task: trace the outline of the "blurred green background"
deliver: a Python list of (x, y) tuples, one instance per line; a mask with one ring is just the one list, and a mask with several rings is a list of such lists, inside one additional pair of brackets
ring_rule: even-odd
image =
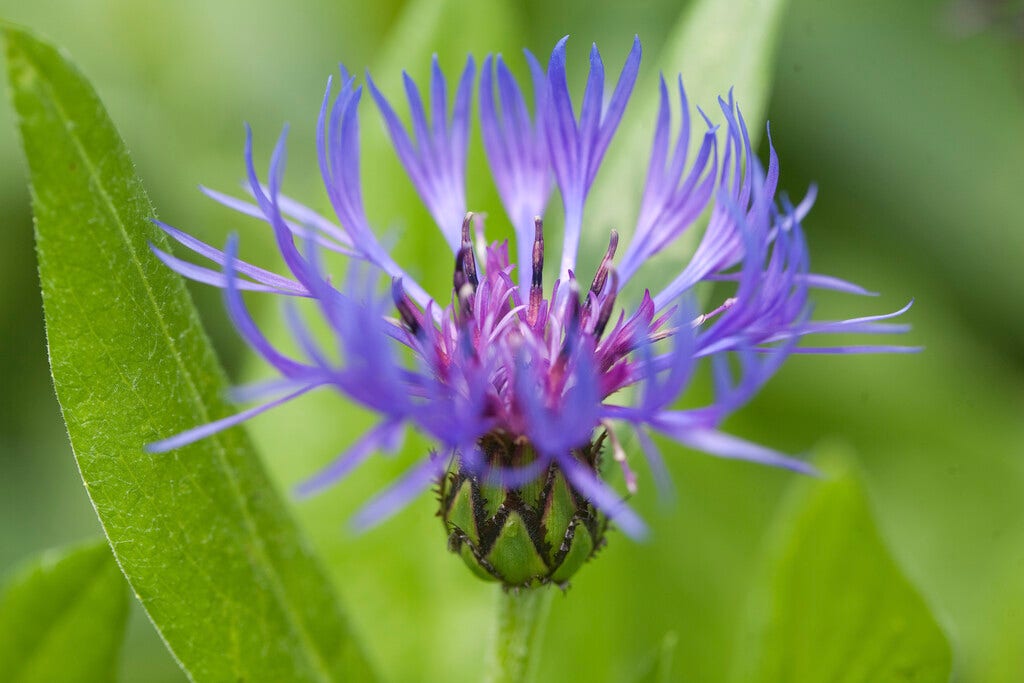
[[(820, 295), (817, 313), (844, 317), (893, 310), (914, 296), (909, 342), (928, 347), (921, 356), (796, 357), (729, 426), (734, 432), (791, 452), (807, 452), (823, 442), (841, 443), (859, 456), (880, 528), (893, 552), (938, 616), (953, 642), (958, 681), (1024, 681), (1024, 178), (1024, 7), (1021, 2), (791, 0), (780, 27), (768, 115), (782, 162), (784, 188), (800, 196), (810, 181), (820, 184), (819, 200), (806, 225), (815, 270), (845, 277), (884, 294), (876, 300)], [(127, 142), (161, 217), (216, 242), (238, 229), (251, 256), (273, 264), (269, 236), (200, 196), (197, 183), (231, 191), (242, 178), (242, 121), (252, 123), (263, 160), (284, 121), (292, 124), (287, 192), (323, 208), (312, 138), (325, 79), (340, 60), (357, 72), (369, 66), (388, 89), (401, 68), (422, 74), (434, 50), (451, 70), (472, 50), (478, 59), (491, 50), (514, 57), (523, 45), (544, 56), (559, 36), (572, 33), (570, 59), (581, 69), (589, 42), (595, 40), (616, 73), (634, 32), (644, 41), (645, 57), (656, 56), (684, 9), (678, 1), (525, 3), (519, 6), (484, 3), (453, 14), (437, 13), (430, 2), (139, 2), (135, 0), (0, 0), (0, 16), (33, 27), (68, 49), (96, 87)], [(565, 599), (556, 598), (541, 667), (544, 681), (569, 672), (594, 680), (632, 680), (668, 638), (677, 638), (675, 674), (683, 681), (717, 681), (729, 672), (729, 655), (768, 522), (792, 475), (665, 447), (679, 494), (674, 505), (661, 505), (648, 485), (636, 501), (655, 533), (644, 545), (615, 534), (599, 561), (581, 571)], [(376, 488), (419, 456), (416, 442), (396, 459), (375, 461), (337, 489), (293, 507), (326, 561), (371, 655), (390, 680), (473, 680), (483, 661), (477, 635), (488, 630), (493, 588), (472, 578), (448, 552), (428, 494), (377, 530), (353, 537), (343, 522)], [(101, 533), (75, 468), (49, 380), (24, 168), (8, 105), (0, 111), (0, 368), (7, 388), (0, 396), (0, 574), (7, 574), (31, 553)], [(338, 452), (365, 422), (334, 396), (323, 394), (253, 422), (252, 429), (277, 480), (284, 489)], [(364, 103), (368, 203), (378, 226), (395, 234), (425, 219), (410, 189), (373, 181), (396, 170), (391, 156), (376, 157), (383, 134)], [(136, 609), (124, 658), (125, 681), (183, 681), (140, 611)], [(217, 293), (192, 288), (225, 365), (236, 379), (265, 375), (226, 325)], [(500, 213), (492, 188), (470, 188), (471, 208)], [(404, 238), (398, 250), (405, 255), (441, 242), (432, 236)], [(429, 282), (441, 281), (450, 263), (411, 269)]]

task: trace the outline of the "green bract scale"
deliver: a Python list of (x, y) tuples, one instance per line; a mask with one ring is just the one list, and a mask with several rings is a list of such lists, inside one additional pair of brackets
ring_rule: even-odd
[[(577, 570), (604, 545), (608, 521), (603, 514), (571, 487), (558, 467), (553, 465), (531, 482), (517, 487), (506, 487), (482, 480), (456, 461), (442, 480), (440, 491), (440, 515), (444, 522), (450, 550), (460, 555), (473, 573), (485, 580), (500, 582), (507, 587), (523, 587), (552, 583), (565, 587)], [(505, 433), (488, 434), (480, 443), (482, 452), (494, 466), (524, 465), (534, 460), (530, 444), (514, 441)], [(601, 439), (578, 450), (574, 454), (596, 473), (599, 462)]]

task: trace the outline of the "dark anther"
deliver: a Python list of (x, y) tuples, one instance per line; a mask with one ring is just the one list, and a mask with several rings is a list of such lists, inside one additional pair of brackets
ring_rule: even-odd
[(604, 288), (608, 275), (610, 266), (616, 252), (618, 241), (618, 231), (612, 230), (610, 234), (609, 245), (603, 258), (595, 274), (590, 290), (596, 295), (600, 295)]
[[(610, 234), (609, 245), (603, 258), (596, 271), (589, 291), (594, 295), (595, 300), (602, 292), (606, 283), (611, 265), (613, 259), (617, 248), (618, 240), (618, 231), (612, 230)], [(587, 296), (584, 306), (584, 316), (589, 319), (591, 311), (591, 296)]]
[(535, 236), (532, 255), (532, 287), (541, 288), (543, 280), (544, 249), (543, 228), (543, 223), (541, 217), (537, 216), (534, 220), (535, 224)]
[(610, 269), (609, 273), (611, 280), (609, 291), (601, 307), (593, 332), (595, 339), (600, 339), (610, 319), (617, 294), (618, 286), (618, 277), (617, 273), (614, 269)]
[(581, 318), (581, 307), (578, 288), (574, 280), (570, 280), (567, 305), (569, 314), (565, 324), (565, 331), (564, 342), (561, 354), (566, 357), (579, 334)]
[(477, 272), (477, 266), (473, 247), (470, 235), (470, 226), (473, 216), (473, 212), (467, 212), (462, 225), (462, 241), (461, 246), (456, 256), (453, 278), (454, 293), (462, 306), (464, 315), (471, 313), (473, 296), (479, 283)]
[(470, 235), (470, 225), (473, 216), (473, 212), (467, 212), (462, 225), (462, 240), (461, 247), (456, 256), (455, 270), (453, 278), (453, 283), (456, 294), (461, 294), (462, 288), (469, 284), (473, 293), (479, 284), (475, 256)]
[(541, 217), (537, 216), (535, 220), (535, 237), (532, 255), (532, 275), (527, 314), (527, 323), (532, 326), (536, 323), (543, 298), (543, 266), (544, 254), (543, 223)]
[(576, 344), (580, 334), (581, 305), (579, 299), (579, 292), (575, 280), (570, 279), (568, 286), (569, 290), (567, 297), (568, 316), (565, 321), (563, 344), (558, 356), (552, 364), (549, 374), (549, 382), (551, 386), (557, 386), (563, 378), (571, 353)]
[(405, 293), (402, 284), (401, 278), (393, 278), (392, 283), (392, 296), (396, 307), (403, 323), (406, 327), (414, 336), (418, 336), (422, 329), (419, 312), (415, 309), (412, 301)]

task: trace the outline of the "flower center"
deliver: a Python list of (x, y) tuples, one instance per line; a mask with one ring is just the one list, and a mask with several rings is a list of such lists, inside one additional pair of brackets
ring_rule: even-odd
[[(476, 218), (469, 212), (463, 221), (460, 247), (454, 259), (452, 304), (437, 318), (420, 310), (396, 281), (392, 293), (402, 326), (410, 336), (408, 342), (433, 373), (454, 389), (467, 395), (479, 390), (482, 411), (493, 420), (494, 428), (517, 438), (526, 438), (528, 422), (521, 387), (516, 385), (525, 375), (537, 384), (528, 388), (546, 409), (557, 410), (574, 382), (573, 363), (580, 355), (587, 354), (594, 375), (601, 377), (614, 368), (636, 344), (617, 339), (612, 344), (601, 344), (617, 298), (618, 279), (612, 264), (618, 242), (617, 232), (611, 231), (609, 245), (582, 300), (572, 272), (566, 282), (556, 281), (548, 299), (543, 288), (544, 246), (543, 221), (536, 217), (529, 289), (525, 299), (512, 277), (513, 266), (509, 262), (507, 244), (492, 244), (482, 251), (486, 266), (481, 270), (471, 233)], [(621, 388), (621, 376), (602, 387), (594, 402)]]

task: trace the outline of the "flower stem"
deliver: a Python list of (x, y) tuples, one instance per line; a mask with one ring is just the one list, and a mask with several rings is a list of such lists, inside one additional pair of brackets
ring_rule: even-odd
[(499, 591), (498, 604), (497, 627), (486, 663), (485, 683), (524, 683), (530, 680), (535, 672), (541, 638), (550, 608), (554, 590), (550, 585), (533, 588)]

